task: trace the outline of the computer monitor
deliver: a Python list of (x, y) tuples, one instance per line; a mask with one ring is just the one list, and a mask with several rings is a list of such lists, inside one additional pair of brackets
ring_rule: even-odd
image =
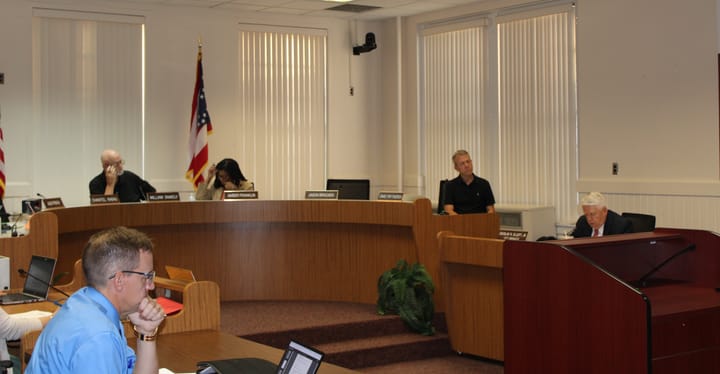
[(328, 179), (326, 187), (327, 190), (339, 190), (338, 199), (370, 200), (370, 183), (369, 179)]
[(3, 223), (8, 223), (9, 221), (9, 214), (8, 214), (1, 198), (0, 199), (0, 221)]
[(440, 181), (439, 188), (439, 196), (438, 200), (437, 213), (440, 214), (446, 214), (445, 210), (444, 209), (445, 202), (446, 186), (447, 181), (448, 183), (448, 178)]

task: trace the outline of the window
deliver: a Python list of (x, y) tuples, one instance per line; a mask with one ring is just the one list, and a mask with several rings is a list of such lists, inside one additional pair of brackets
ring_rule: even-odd
[[(143, 154), (143, 26), (144, 18), (140, 17), (35, 9), (33, 15), (33, 88), (35, 120), (33, 140), (37, 146), (58, 157), (42, 160), (43, 166), (34, 176), (34, 184), (38, 186), (51, 186), (57, 191), (74, 191), (63, 197), (67, 205), (85, 205), (89, 203), (87, 182), (101, 171), (99, 157), (103, 148), (117, 148), (128, 162), (128, 169), (141, 173)], [(82, 181), (82, 189), (78, 189), (78, 181)]]
[(425, 150), (426, 196), (437, 196), (438, 180), (455, 177), (450, 157), (456, 149), (467, 149), (474, 158), (475, 174), (490, 180), (498, 203), (544, 205), (556, 206), (557, 220), (570, 221), (578, 216), (574, 199), (576, 164), (576, 123), (574, 9), (570, 4), (532, 9), (514, 9), (478, 17), (477, 24), (448, 22), (439, 27), (429, 25), (423, 30), (421, 42), (421, 116)]
[(302, 199), (305, 191), (325, 181), (326, 137), (326, 32), (322, 30), (265, 28), (258, 26), (248, 26), (241, 29), (239, 37), (239, 93), (240, 162), (244, 172), (249, 178), (254, 179), (255, 185), (265, 199)]

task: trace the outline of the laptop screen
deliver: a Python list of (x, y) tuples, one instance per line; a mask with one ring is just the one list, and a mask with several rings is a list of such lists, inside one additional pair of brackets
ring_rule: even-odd
[(295, 341), (291, 340), (278, 366), (277, 374), (315, 374), (324, 356), (324, 353), (313, 348), (304, 345)]
[(37, 297), (46, 298), (48, 293), (49, 284), (51, 283), (56, 261), (56, 259), (33, 255), (29, 266), (28, 273), (26, 277), (23, 292)]

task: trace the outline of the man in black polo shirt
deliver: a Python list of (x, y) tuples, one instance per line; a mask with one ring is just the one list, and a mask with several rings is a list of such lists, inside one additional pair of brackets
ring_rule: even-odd
[(472, 161), (468, 152), (464, 150), (458, 150), (452, 157), (455, 169), (459, 172), (459, 176), (447, 182), (444, 203), (444, 209), (449, 215), (473, 213), (495, 213), (495, 200), (489, 181), (474, 175)]

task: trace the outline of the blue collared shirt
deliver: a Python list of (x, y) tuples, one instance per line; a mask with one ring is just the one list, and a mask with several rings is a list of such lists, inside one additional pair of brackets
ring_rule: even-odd
[(134, 351), (128, 346), (122, 325), (117, 311), (106, 297), (92, 287), (84, 287), (73, 294), (45, 327), (38, 340), (32, 353), (30, 362), (25, 372), (29, 374), (54, 373), (132, 373), (136, 359)]

